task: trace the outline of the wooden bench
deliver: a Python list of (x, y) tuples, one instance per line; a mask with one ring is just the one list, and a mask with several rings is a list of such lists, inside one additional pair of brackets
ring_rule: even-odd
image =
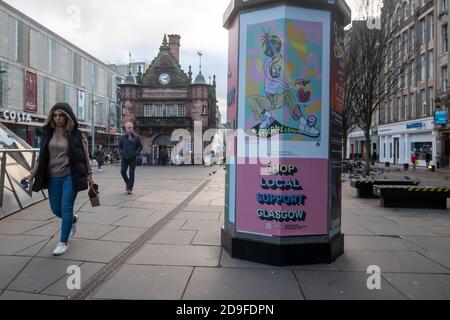
[(373, 185), (373, 194), (381, 198), (380, 205), (383, 207), (412, 208), (417, 208), (440, 209), (447, 210), (447, 200), (450, 196), (450, 187), (421, 187), (415, 186), (393, 185)]
[(374, 198), (378, 197), (373, 193), (373, 186), (378, 185), (398, 185), (415, 186), (419, 184), (419, 182), (414, 180), (390, 180), (382, 179), (384, 180), (362, 179), (352, 179), (351, 182), (351, 186), (357, 189), (357, 197), (362, 198)]

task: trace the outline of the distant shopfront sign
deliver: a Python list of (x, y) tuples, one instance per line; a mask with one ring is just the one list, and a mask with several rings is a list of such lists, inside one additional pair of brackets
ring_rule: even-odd
[(5, 109), (1, 111), (0, 118), (6, 120), (18, 122), (32, 122), (31, 115), (28, 113), (17, 111)]
[(439, 110), (435, 111), (435, 124), (438, 125), (446, 125), (447, 123), (447, 111), (445, 110)]

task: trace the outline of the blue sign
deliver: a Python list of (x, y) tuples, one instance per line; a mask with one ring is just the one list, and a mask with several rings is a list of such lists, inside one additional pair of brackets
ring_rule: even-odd
[(415, 123), (407, 124), (406, 127), (408, 129), (421, 129), (425, 127), (424, 123), (420, 122)]
[(445, 125), (447, 124), (447, 111), (445, 110), (439, 110), (435, 111), (435, 124), (440, 125), (438, 124)]

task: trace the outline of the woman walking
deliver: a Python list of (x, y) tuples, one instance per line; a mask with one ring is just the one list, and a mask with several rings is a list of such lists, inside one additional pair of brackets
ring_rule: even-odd
[(69, 238), (75, 234), (78, 217), (73, 211), (74, 204), (78, 191), (88, 190), (88, 184), (92, 185), (92, 171), (90, 166), (87, 140), (78, 128), (78, 121), (70, 106), (65, 103), (57, 103), (51, 110), (48, 116), (43, 129), (43, 137), (38, 160), (31, 173), (27, 178), (30, 182), (34, 179), (31, 190), (38, 192), (44, 189), (48, 189), (50, 205), (53, 214), (62, 219), (60, 240), (52, 255), (58, 256), (63, 254), (67, 251)]

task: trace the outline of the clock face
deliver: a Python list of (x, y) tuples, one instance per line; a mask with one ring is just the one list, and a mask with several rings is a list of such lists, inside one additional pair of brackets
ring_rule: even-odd
[(162, 73), (159, 77), (159, 82), (164, 85), (167, 85), (170, 81), (171, 80), (170, 75), (166, 73)]

